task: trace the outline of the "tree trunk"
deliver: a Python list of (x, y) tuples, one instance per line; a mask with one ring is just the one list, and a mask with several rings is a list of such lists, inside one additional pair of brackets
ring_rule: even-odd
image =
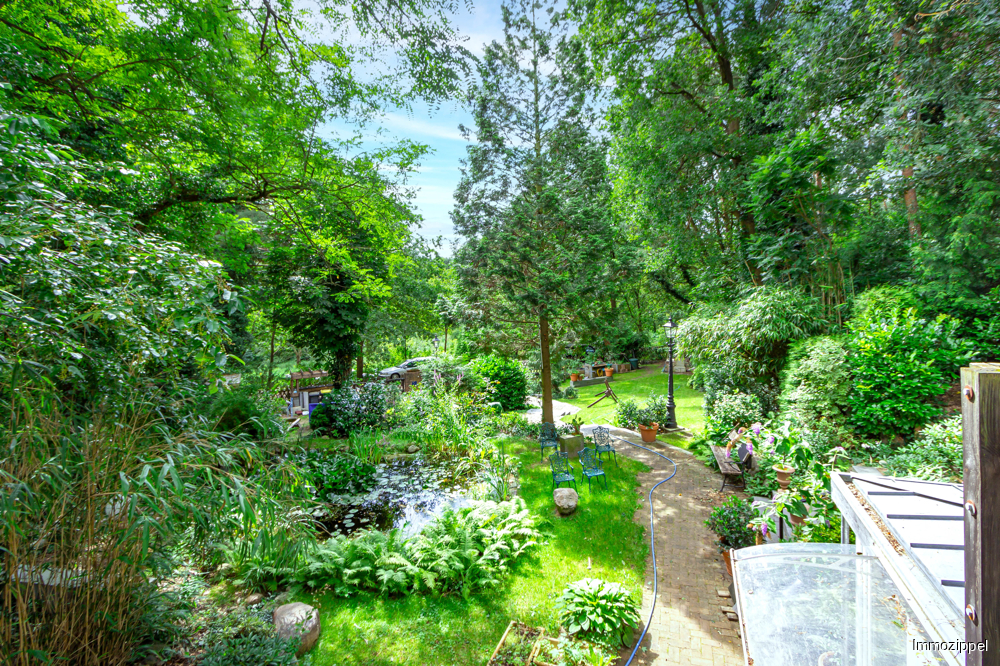
[(541, 361), (542, 407), (542, 422), (550, 423), (554, 423), (554, 413), (552, 401), (552, 394), (551, 371), (549, 341), (549, 323), (547, 317), (543, 314), (539, 317), (540, 335)]
[[(918, 207), (916, 191), (914, 187), (908, 187), (904, 192), (904, 200), (906, 208), (910, 239), (915, 239), (920, 238), (922, 232), (918, 217), (919, 208)], [(903, 168), (902, 173), (905, 183), (912, 184), (912, 180), (914, 175), (914, 170), (912, 166)]]
[[(906, 209), (910, 239), (917, 239), (921, 234), (921, 228), (917, 218), (918, 210), (916, 191), (913, 185), (914, 170), (912, 166), (907, 166), (902, 169), (902, 177), (907, 188), (904, 192), (904, 201)], [(903, 34), (902, 28), (893, 33), (894, 47), (899, 49)], [(903, 81), (901, 75), (897, 74), (895, 78), (898, 87), (902, 88)], [(906, 112), (899, 119), (905, 123), (908, 119)], [(903, 147), (904, 152), (909, 152), (911, 148), (909, 144)], [(902, 56), (897, 56), (897, 62), (902, 63)]]
[(356, 359), (356, 376), (358, 380), (363, 379), (363, 340), (359, 344), (358, 355)]
[(273, 372), (275, 348), (276, 327), (276, 323), (272, 322), (270, 341), (270, 353), (266, 386), (267, 392), (271, 391), (272, 385)]

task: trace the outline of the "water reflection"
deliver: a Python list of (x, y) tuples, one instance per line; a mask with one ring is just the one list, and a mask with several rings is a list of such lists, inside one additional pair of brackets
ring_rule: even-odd
[(470, 489), (471, 478), (456, 475), (457, 461), (428, 461), (422, 457), (391, 460), (378, 465), (374, 485), (366, 494), (342, 495), (329, 494), (326, 499), (329, 503), (326, 514), (318, 519), (324, 530), (330, 534), (349, 534), (362, 529), (400, 529), (403, 537), (408, 538), (415, 535), (447, 509), (456, 510), (471, 506)]

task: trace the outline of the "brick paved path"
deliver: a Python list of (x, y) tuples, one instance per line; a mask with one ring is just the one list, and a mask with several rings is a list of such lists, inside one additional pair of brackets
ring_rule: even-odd
[[(656, 490), (653, 497), (656, 527), (655, 539), (658, 573), (658, 597), (652, 625), (632, 665), (740, 666), (744, 664), (737, 623), (728, 620), (722, 610), (722, 606), (731, 606), (731, 599), (718, 597), (718, 590), (727, 590), (731, 581), (714, 541), (714, 534), (703, 524), (712, 507), (720, 503), (729, 493), (719, 493), (720, 477), (686, 451), (662, 443), (654, 447), (677, 463), (677, 475)], [(637, 476), (641, 484), (642, 505), (633, 520), (649, 529), (648, 493), (652, 486), (670, 473), (671, 464), (650, 453), (619, 442), (616, 451), (648, 464), (653, 471)], [(652, 601), (652, 558), (648, 556), (641, 622), (646, 623)], [(614, 430), (614, 434), (639, 443), (641, 439), (623, 430)], [(621, 653), (626, 659), (631, 650)]]

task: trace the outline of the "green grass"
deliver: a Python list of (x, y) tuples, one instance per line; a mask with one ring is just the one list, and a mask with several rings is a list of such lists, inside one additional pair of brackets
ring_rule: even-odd
[[(638, 370), (616, 375), (611, 385), (619, 399), (632, 398), (641, 406), (645, 404), (651, 392), (667, 395), (668, 376), (660, 372), (659, 366), (648, 366)], [(688, 375), (674, 375), (674, 392), (678, 425), (693, 431), (704, 429), (703, 399), (701, 393), (688, 387)], [(610, 398), (606, 398), (593, 407), (587, 408), (603, 390), (603, 384), (577, 388), (580, 398), (561, 401), (582, 408), (578, 415), (589, 424), (612, 424), (616, 403)]]
[(532, 555), (519, 562), (501, 587), (469, 598), (412, 595), (402, 598), (387, 598), (365, 593), (345, 600), (329, 595), (299, 599), (320, 608), (322, 634), (311, 655), (316, 666), (391, 665), (407, 664), (482, 666), (490, 656), (510, 620), (516, 619), (554, 631), (558, 628), (556, 600), (567, 583), (589, 576), (622, 583), (638, 596), (644, 578), (645, 560), (648, 550), (643, 528), (631, 521), (639, 502), (636, 474), (649, 468), (625, 457), (619, 458), (620, 467), (607, 467), (608, 489), (580, 487), (580, 503), (574, 515), (562, 519), (555, 515), (549, 466), (540, 462), (538, 450), (531, 441), (509, 440), (509, 451), (521, 459), (521, 493), (535, 517), (544, 536)]

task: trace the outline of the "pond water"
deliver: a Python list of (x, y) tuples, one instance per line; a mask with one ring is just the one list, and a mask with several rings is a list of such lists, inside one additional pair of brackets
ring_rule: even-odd
[(323, 527), (329, 534), (348, 534), (361, 529), (399, 529), (404, 538), (412, 537), (447, 509), (457, 510), (471, 505), (471, 477), (456, 474), (457, 460), (433, 461), (418, 457), (393, 459), (378, 465), (373, 487), (367, 493), (352, 495), (327, 495), (328, 513), (319, 519)]

